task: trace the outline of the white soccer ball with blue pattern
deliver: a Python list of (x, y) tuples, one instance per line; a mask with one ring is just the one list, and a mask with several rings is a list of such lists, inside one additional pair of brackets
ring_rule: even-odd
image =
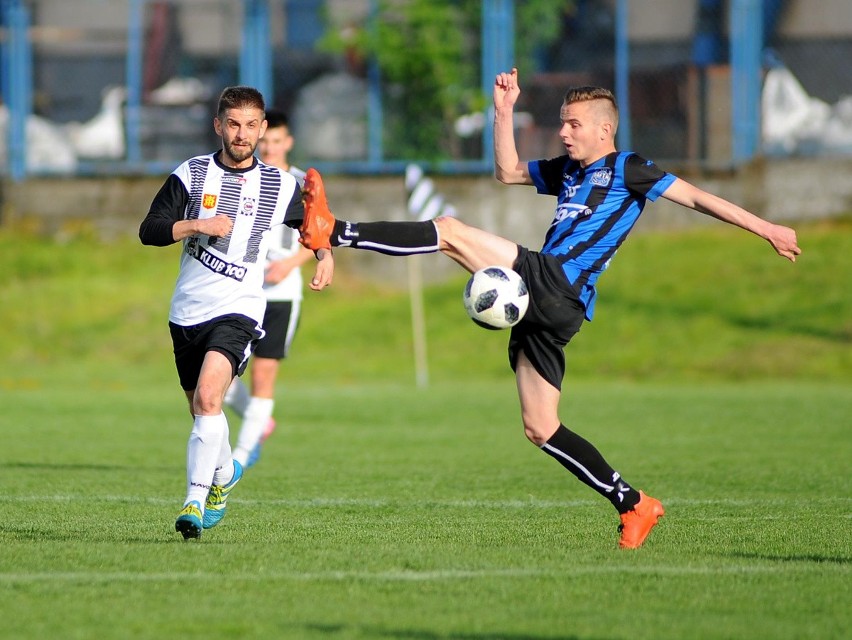
[(505, 329), (516, 325), (524, 316), (528, 308), (529, 298), (527, 286), (517, 272), (503, 266), (491, 266), (479, 270), (472, 274), (464, 290), (463, 297), (464, 306), (471, 319), (478, 325), (487, 329)]

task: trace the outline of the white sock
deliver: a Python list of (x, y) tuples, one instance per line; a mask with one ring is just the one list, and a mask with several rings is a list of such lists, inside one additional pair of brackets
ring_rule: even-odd
[(220, 454), (222, 439), (226, 438), (227, 428), (226, 416), (222, 413), (214, 416), (196, 416), (187, 447), (187, 496), (184, 505), (194, 500), (203, 507), (212, 482), (216, 465)]
[(272, 415), (274, 404), (274, 400), (270, 398), (263, 398), (251, 396), (245, 411), (238, 438), (237, 445), (234, 451), (234, 456), (244, 467), (253, 449), (260, 441), (262, 435)]
[(232, 479), (235, 472), (233, 464), (233, 458), (230, 445), (229, 436), (229, 428), (226, 417), (225, 424), (225, 436), (222, 442), (213, 478), (213, 483), (220, 486), (228, 483)]
[(234, 377), (224, 397), (224, 403), (236, 413), (239, 417), (243, 418), (250, 399), (249, 390), (239, 377)]

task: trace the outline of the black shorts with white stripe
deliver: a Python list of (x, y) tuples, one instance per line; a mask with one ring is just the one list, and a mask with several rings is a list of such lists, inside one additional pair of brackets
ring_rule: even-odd
[(585, 317), (585, 309), (575, 289), (566, 279), (560, 263), (555, 257), (532, 251), (518, 245), (518, 255), (512, 267), (525, 281), (529, 292), (529, 306), (523, 319), (512, 328), (508, 347), (510, 364), (514, 371), (519, 352), (523, 351), (538, 373), (557, 389), (560, 389), (565, 370), (564, 347), (579, 330)]

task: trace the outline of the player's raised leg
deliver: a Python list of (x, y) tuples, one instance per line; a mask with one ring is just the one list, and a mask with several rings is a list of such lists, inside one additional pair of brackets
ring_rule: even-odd
[(355, 222), (336, 219), (329, 209), (321, 176), (315, 169), (309, 169), (306, 178), (303, 199), (305, 210), (305, 217), (300, 231), (302, 235), (301, 242), (313, 251), (335, 245), (374, 251), (390, 255), (401, 256), (441, 251), (468, 271), (473, 272), (485, 266), (501, 265), (511, 269), (518, 254), (518, 244), (465, 223), (453, 217), (440, 217), (432, 221), (415, 222), (401, 221)]
[(440, 251), (471, 273), (488, 266), (498, 265), (511, 269), (518, 255), (518, 245), (514, 242), (465, 223), (453, 217), (443, 217), (435, 219), (440, 241)]

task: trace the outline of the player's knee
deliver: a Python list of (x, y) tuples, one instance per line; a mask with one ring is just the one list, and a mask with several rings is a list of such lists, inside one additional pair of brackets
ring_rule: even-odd
[(204, 385), (199, 385), (196, 390), (192, 402), (194, 415), (214, 415), (219, 413), (222, 408), (222, 398), (212, 387)]
[(549, 434), (537, 424), (535, 422), (525, 419), (524, 422), (524, 433), (529, 441), (538, 447), (544, 445), (552, 434)]
[(469, 226), (454, 217), (445, 217), (436, 218), (434, 221), (438, 230), (440, 239), (443, 245), (448, 246), (455, 246), (464, 237), (465, 229)]

